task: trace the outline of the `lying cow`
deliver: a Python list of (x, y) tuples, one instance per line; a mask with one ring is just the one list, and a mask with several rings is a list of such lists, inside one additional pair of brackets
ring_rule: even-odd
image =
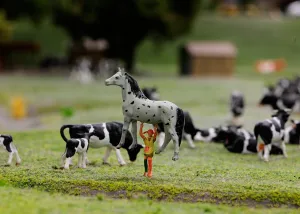
[[(256, 139), (253, 134), (239, 126), (229, 126), (227, 127), (222, 127), (219, 133), (219, 137), (223, 139), (224, 139), (224, 147), (230, 152), (235, 153), (246, 154), (257, 153), (257, 143)], [(282, 154), (282, 149), (274, 145), (273, 144), (271, 149), (270, 154)]]
[(0, 137), (0, 146), (1, 144), (8, 153), (9, 151), (9, 157), (6, 165), (9, 166), (10, 166), (12, 162), (13, 157), (14, 153), (16, 157), (16, 165), (20, 165), (21, 161), (21, 159), (18, 153), (18, 151), (16, 147), (13, 143), (13, 139), (11, 135), (5, 135), (1, 134)]
[(292, 144), (300, 144), (300, 121), (296, 121), (292, 119), (291, 120), (292, 126), (287, 127), (284, 132), (284, 139), (285, 143)]
[[(64, 130), (69, 127), (69, 133), (71, 138), (83, 138), (85, 133), (94, 133), (90, 138), (89, 144), (90, 148), (96, 148), (107, 147), (106, 153), (103, 158), (103, 164), (108, 164), (107, 160), (112, 150), (115, 150), (118, 162), (122, 166), (126, 164), (120, 152), (120, 150), (115, 148), (120, 141), (122, 133), (123, 124), (118, 122), (104, 122), (106, 123), (94, 124), (89, 124), (67, 125), (63, 125), (60, 130), (61, 135), (65, 142), (69, 141), (64, 134)], [(126, 149), (129, 156), (130, 161), (136, 161), (137, 155), (144, 146), (139, 144), (133, 149), (129, 149), (129, 146), (132, 144), (133, 140), (131, 133), (128, 130), (125, 140), (125, 142), (122, 148)]]
[[(281, 109), (277, 111), (272, 115), (272, 119), (267, 119), (263, 121), (257, 123), (254, 128), (254, 133), (258, 144), (257, 145), (258, 154), (259, 158), (265, 161), (269, 161), (269, 156), (272, 146), (273, 145), (277, 145), (282, 149), (284, 157), (287, 157), (286, 149), (284, 139), (283, 141), (284, 135), (284, 130), (286, 122), (287, 122), (290, 115), (290, 110), (285, 110)], [(263, 156), (263, 152), (264, 150), (264, 154)]]

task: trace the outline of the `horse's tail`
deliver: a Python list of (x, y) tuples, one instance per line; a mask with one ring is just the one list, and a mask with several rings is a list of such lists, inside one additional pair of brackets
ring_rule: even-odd
[(64, 125), (60, 128), (60, 132), (61, 136), (66, 143), (67, 143), (68, 140), (64, 134), (64, 130), (67, 128), (70, 128), (74, 126), (72, 125), (68, 124), (70, 125)]
[(183, 133), (185, 123), (185, 119), (183, 110), (179, 108), (177, 108), (177, 118), (175, 128), (176, 132), (178, 136), (179, 147), (181, 144)]

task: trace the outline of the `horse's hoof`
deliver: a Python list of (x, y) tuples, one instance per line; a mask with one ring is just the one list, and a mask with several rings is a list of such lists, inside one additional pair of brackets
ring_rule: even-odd
[(107, 162), (104, 162), (101, 164), (111, 166), (111, 164)]
[(180, 158), (177, 156), (173, 156), (172, 159), (174, 161), (176, 161)]
[(154, 153), (156, 154), (160, 154), (162, 152), (159, 150)]

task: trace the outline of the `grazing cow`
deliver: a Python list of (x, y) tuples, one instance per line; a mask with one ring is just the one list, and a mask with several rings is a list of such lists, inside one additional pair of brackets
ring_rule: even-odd
[(144, 87), (142, 90), (142, 91), (144, 94), (148, 99), (158, 101), (160, 97), (160, 96), (158, 92), (156, 87)]
[[(65, 142), (68, 142), (64, 134), (64, 129), (69, 128), (69, 133), (71, 138), (79, 138), (83, 137), (85, 133), (94, 133), (90, 138), (89, 146), (92, 148), (96, 148), (107, 147), (106, 153), (103, 158), (103, 164), (108, 164), (107, 160), (112, 150), (115, 150), (118, 162), (122, 166), (126, 164), (119, 150), (114, 147), (118, 144), (121, 138), (122, 132), (122, 128), (123, 124), (118, 122), (105, 122), (107, 123), (93, 124), (67, 125), (63, 125), (60, 130), (61, 135)], [(131, 149), (128, 148), (132, 143), (133, 139), (131, 133), (128, 131), (125, 138), (125, 142), (122, 148), (126, 149), (129, 156), (130, 161), (135, 161), (139, 152), (143, 145), (138, 144), (135, 148)]]
[(232, 123), (235, 125), (240, 125), (238, 121), (239, 118), (243, 115), (244, 111), (245, 104), (244, 97), (242, 93), (238, 91), (233, 91), (230, 98), (230, 111), (232, 115)]
[[(246, 154), (257, 153), (257, 142), (254, 135), (240, 126), (230, 126), (226, 127), (222, 127), (219, 133), (219, 137), (225, 139), (224, 142), (224, 147), (230, 152), (235, 153)], [(273, 144), (271, 149), (270, 154), (283, 154), (282, 149), (274, 145)]]
[(300, 144), (300, 121), (296, 121), (292, 119), (291, 120), (292, 126), (287, 127), (284, 132), (284, 139), (285, 143), (292, 144)]
[[(284, 135), (284, 128), (287, 121), (290, 115), (290, 110), (285, 110), (281, 109), (277, 111), (272, 115), (272, 119), (267, 119), (261, 122), (259, 122), (255, 125), (254, 130), (255, 137), (257, 141), (257, 146), (258, 154), (259, 158), (265, 161), (269, 161), (269, 156), (272, 145), (274, 145), (278, 144), (283, 151), (284, 158), (285, 157), (287, 157), (286, 149), (284, 139), (283, 141)], [(264, 149), (264, 155), (261, 154)]]
[(119, 68), (119, 70), (116, 74), (109, 78), (105, 80), (105, 86), (115, 85), (121, 87), (122, 91), (122, 98), (123, 102), (122, 106), (124, 121), (122, 136), (120, 142), (115, 148), (120, 148), (124, 143), (125, 135), (131, 123), (132, 127), (133, 142), (130, 148), (134, 148), (137, 144), (137, 121), (150, 124), (156, 124), (163, 123), (165, 132), (165, 137), (163, 145), (154, 153), (159, 154), (164, 151), (169, 142), (173, 139), (174, 147), (174, 151), (173, 155), (172, 160), (175, 161), (179, 159), (179, 150), (181, 143), (183, 132), (185, 120), (183, 110), (173, 103), (169, 101), (158, 101), (150, 100), (144, 95), (139, 86), (137, 82), (131, 75), (126, 72), (124, 68)]
[(71, 159), (75, 154), (76, 153), (78, 153), (78, 167), (81, 168), (86, 168), (87, 158), (87, 153), (89, 146), (89, 141), (90, 137), (95, 133), (92, 132), (90, 133), (84, 133), (82, 138), (72, 138), (66, 141), (66, 148), (65, 152), (62, 157), (62, 164), (64, 169), (69, 169), (69, 167)]
[[(199, 141), (203, 138), (197, 138), (197, 136), (200, 136), (200, 133), (198, 133), (199, 129), (195, 127), (192, 119), (189, 113), (190, 112), (185, 111), (183, 112), (184, 114), (185, 122), (184, 127), (183, 138), (186, 139), (190, 148), (195, 148), (194, 141)], [(159, 99), (159, 95), (156, 88), (154, 87), (152, 88), (143, 88), (142, 90), (144, 94), (148, 99), (158, 101)], [(158, 124), (158, 134), (159, 132), (158, 139), (158, 143), (159, 147), (161, 147), (164, 141), (165, 137), (164, 127), (162, 123)]]
[(21, 157), (20, 159), (16, 146), (13, 143), (13, 139), (11, 135), (5, 135), (1, 134), (0, 137), (0, 145), (2, 145), (9, 153), (9, 157), (6, 165), (9, 166), (10, 166), (12, 162), (13, 157), (14, 153), (16, 157), (16, 165), (20, 165), (21, 161)]

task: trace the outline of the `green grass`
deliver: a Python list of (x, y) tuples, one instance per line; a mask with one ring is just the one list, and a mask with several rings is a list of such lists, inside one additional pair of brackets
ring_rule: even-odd
[[(123, 213), (121, 214), (130, 213), (140, 213), (155, 214), (171, 212), (180, 214), (183, 213), (212, 213), (221, 214), (228, 213), (232, 214), (237, 213), (246, 213), (250, 214), (261, 213), (297, 213), (298, 211), (285, 208), (277, 209), (250, 209), (246, 207), (227, 207), (223, 205), (198, 204), (155, 202), (146, 199), (145, 197), (137, 195), (133, 200), (114, 200), (101, 195), (101, 194), (97, 197), (92, 197), (80, 198), (71, 196), (67, 196), (59, 194), (51, 194), (34, 190), (26, 189), (20, 190), (9, 187), (0, 187), (0, 195), (1, 199), (0, 204), (0, 213), (12, 214), (19, 213), (22, 208), (22, 213), (26, 214), (57, 213), (57, 214), (70, 213), (78, 214), (83, 213)], [(12, 201), (14, 202), (12, 207)]]
[[(28, 188), (35, 188), (52, 193), (57, 192), (73, 195), (95, 195), (104, 193), (117, 198), (131, 198), (138, 194), (143, 194), (147, 197), (156, 200), (191, 202), (204, 202), (254, 206), (300, 206), (299, 183), (299, 149), (295, 146), (288, 146), (289, 159), (285, 159), (280, 156), (272, 156), (269, 163), (260, 162), (256, 155), (240, 155), (227, 152), (221, 144), (213, 144), (197, 143), (197, 149), (192, 150), (187, 147), (187, 143), (183, 142), (180, 151), (180, 161), (172, 162), (173, 147), (171, 142), (165, 152), (154, 157), (154, 176), (151, 181), (143, 177), (143, 157), (140, 153), (137, 161), (124, 167), (119, 167), (114, 153), (110, 158), (111, 167), (102, 165), (101, 160), (104, 149), (90, 149), (88, 155), (93, 164), (84, 170), (73, 167), (69, 171), (57, 169), (60, 163), (60, 157), (64, 150), (64, 143), (59, 134), (60, 125), (65, 122), (69, 123), (84, 123), (110, 121), (114, 120), (122, 121), (120, 88), (114, 87), (107, 87), (101, 82), (79, 87), (76, 83), (68, 82), (63, 79), (53, 78), (2, 77), (0, 81), (0, 91), (8, 97), (12, 94), (23, 93), (32, 104), (39, 105), (44, 102), (57, 103), (62, 106), (71, 104), (75, 105), (76, 115), (68, 121), (62, 121), (58, 111), (54, 110), (40, 115), (48, 130), (43, 131), (13, 132), (3, 124), (2, 132), (11, 133), (18, 148), (23, 162), (20, 167), (0, 167), (1, 178), (15, 187)], [(270, 116), (270, 111), (266, 109), (258, 109), (256, 105), (264, 83), (258, 80), (243, 80), (239, 79), (223, 80), (208, 80), (168, 78), (138, 78), (139, 84), (143, 86), (155, 84), (159, 89), (162, 99), (170, 100), (191, 113), (196, 125), (202, 128), (206, 128), (223, 123), (227, 116), (229, 92), (236, 88), (242, 91), (246, 96), (247, 106), (245, 118), (245, 127), (251, 131), (255, 122)], [(92, 103), (96, 100), (101, 100), (102, 104), (98, 104), (91, 108), (76, 108), (81, 103)], [(1, 149), (0, 162), (4, 164), (7, 159), (7, 154)], [(128, 161), (128, 156), (122, 151), (123, 157)]]

